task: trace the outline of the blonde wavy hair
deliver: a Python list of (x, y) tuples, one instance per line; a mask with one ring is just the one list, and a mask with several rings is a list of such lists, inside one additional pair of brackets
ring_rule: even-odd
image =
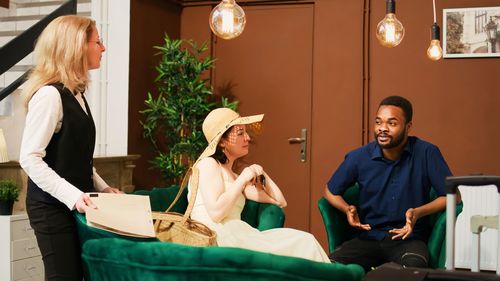
[(88, 71), (87, 51), (88, 43), (92, 30), (95, 26), (95, 21), (89, 18), (75, 15), (68, 15), (56, 18), (50, 23), (46, 27), (38, 38), (34, 51), (34, 55), (36, 59), (36, 64), (29, 74), (28, 79), (24, 85), (22, 93), (24, 97), (26, 106), (36, 91), (45, 85), (53, 83), (61, 83), (72, 92), (84, 92), (90, 79)]

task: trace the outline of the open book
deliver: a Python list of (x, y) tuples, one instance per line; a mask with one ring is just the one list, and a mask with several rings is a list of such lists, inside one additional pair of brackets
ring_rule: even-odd
[(123, 235), (144, 238), (155, 237), (155, 234), (152, 217), (149, 196), (123, 194), (101, 193), (88, 193), (92, 201), (97, 207), (97, 209), (87, 208), (86, 213), (87, 225)]

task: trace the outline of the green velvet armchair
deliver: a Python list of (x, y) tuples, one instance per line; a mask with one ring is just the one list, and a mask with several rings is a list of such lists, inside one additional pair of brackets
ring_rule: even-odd
[[(362, 280), (364, 276), (364, 270), (358, 265), (344, 265), (323, 263), (297, 258), (280, 256), (237, 248), (219, 247), (195, 247), (171, 243), (159, 242), (156, 238), (145, 239), (123, 236), (87, 226), (85, 216), (74, 212), (82, 248), (82, 257), (84, 265), (85, 281), (136, 280), (278, 280), (342, 280), (351, 281)], [(282, 209), (274, 205), (258, 203), (247, 199), (242, 215), (242, 219), (259, 230), (266, 230), (283, 226), (285, 217)], [(162, 211), (166, 209), (177, 193), (178, 187), (169, 188), (156, 188), (151, 191), (138, 191), (134, 194), (149, 195), (153, 211)], [(187, 207), (186, 190), (172, 211), (183, 213)]]
[[(355, 238), (356, 230), (348, 224), (345, 214), (335, 208), (324, 198), (320, 198), (318, 205), (326, 229), (329, 246), (329, 252), (332, 252), (345, 241)], [(443, 211), (430, 216), (430, 222), (432, 230), (428, 242), (428, 248), (430, 257), (429, 266), (433, 268), (445, 268), (446, 252), (446, 246), (445, 242), (446, 234), (446, 212)], [(359, 188), (357, 184), (346, 190), (343, 196), (344, 199), (348, 204), (358, 206)], [(462, 211), (462, 204), (457, 204), (457, 215)], [(431, 198), (435, 198), (436, 196), (433, 190), (431, 190)]]

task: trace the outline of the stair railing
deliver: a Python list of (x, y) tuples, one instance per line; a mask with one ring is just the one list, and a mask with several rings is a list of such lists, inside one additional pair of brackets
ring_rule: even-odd
[[(77, 13), (77, 0), (69, 0), (48, 15), (13, 39), (0, 48), (0, 73), (2, 75), (34, 50), (35, 43), (40, 34), (51, 21), (59, 16)], [(8, 85), (0, 91), (0, 102), (23, 84), (30, 70), (28, 70), (17, 79)]]

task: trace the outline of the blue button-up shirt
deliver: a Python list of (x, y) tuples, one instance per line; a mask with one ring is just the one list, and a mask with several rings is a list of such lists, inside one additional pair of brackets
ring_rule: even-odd
[[(405, 213), (410, 208), (415, 208), (430, 202), (429, 192), (432, 186), (438, 196), (446, 196), (445, 177), (452, 175), (442, 155), (437, 146), (414, 137), (408, 137), (407, 143), (399, 159), (395, 161), (385, 159), (378, 144), (374, 141), (347, 154), (344, 161), (330, 179), (328, 183), (328, 188), (333, 195), (342, 195), (346, 189), (358, 182), (360, 193), (358, 211), (361, 223), (370, 225), (372, 230), (360, 232), (360, 238), (375, 240), (380, 240), (387, 236), (390, 229), (403, 227), (406, 222)], [(429, 233), (428, 219), (425, 217), (418, 220), (410, 237), (426, 241)]]

